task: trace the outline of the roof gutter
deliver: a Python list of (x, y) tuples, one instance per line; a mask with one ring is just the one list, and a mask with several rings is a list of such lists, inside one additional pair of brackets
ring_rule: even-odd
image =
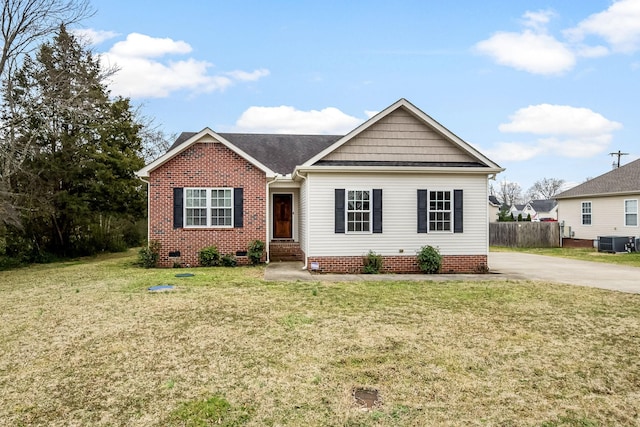
[(492, 168), (488, 167), (484, 168), (474, 167), (448, 167), (408, 166), (302, 166), (295, 169), (295, 174), (299, 175), (300, 172), (309, 173), (307, 172), (328, 173), (340, 172), (347, 173), (394, 173), (407, 174), (428, 172), (433, 173), (478, 174), (494, 175), (505, 170), (505, 168)]

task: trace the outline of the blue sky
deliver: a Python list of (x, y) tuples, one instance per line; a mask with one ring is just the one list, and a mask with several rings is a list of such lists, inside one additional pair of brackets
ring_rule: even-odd
[(112, 93), (128, 96), (167, 133), (198, 131), (207, 126), (218, 132), (267, 132), (343, 134), (400, 98), (405, 98), (507, 169), (497, 179), (519, 183), (524, 191), (541, 178), (558, 178), (574, 184), (609, 171), (614, 159), (608, 153), (620, 150), (631, 154), (622, 158), (623, 164), (640, 157), (640, 0), (531, 1), (470, 1), (440, 2), (412, 1), (179, 1), (93, 0), (97, 13), (77, 28), (90, 40), (104, 62), (121, 68), (111, 83)]

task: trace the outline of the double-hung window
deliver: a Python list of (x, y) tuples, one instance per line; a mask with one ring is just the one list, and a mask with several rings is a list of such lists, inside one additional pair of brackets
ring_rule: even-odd
[(451, 191), (429, 191), (429, 209), (428, 213), (429, 223), (429, 231), (452, 231), (452, 202)]
[(347, 219), (347, 232), (371, 232), (371, 195), (370, 190), (347, 190), (347, 207), (346, 211)]
[(638, 200), (636, 199), (624, 200), (625, 226), (638, 226)]
[(582, 202), (581, 205), (581, 224), (584, 225), (591, 225), (592, 223), (592, 206), (591, 202)]
[(185, 213), (185, 227), (233, 227), (233, 188), (187, 188), (185, 191), (185, 201), (184, 205)]

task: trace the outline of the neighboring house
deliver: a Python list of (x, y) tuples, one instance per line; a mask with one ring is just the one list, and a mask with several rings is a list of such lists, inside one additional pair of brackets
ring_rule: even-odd
[(509, 209), (509, 213), (512, 215), (515, 220), (517, 220), (519, 215), (522, 215), (523, 219), (526, 219), (526, 214), (522, 213), (526, 205), (524, 204), (513, 204)]
[[(592, 179), (561, 193), (556, 196), (558, 203), (558, 220), (564, 223), (566, 236), (581, 239), (595, 240), (600, 236), (638, 236), (640, 232), (638, 224), (638, 202), (640, 198), (640, 159), (639, 159)], [(571, 235), (566, 235), (570, 227)]]
[(538, 221), (548, 219), (557, 220), (557, 202), (554, 200), (532, 200), (525, 204), (515, 204), (510, 207), (509, 211), (516, 220), (521, 213), (523, 220), (525, 220), (530, 216), (532, 221)]
[(497, 198), (496, 197), (496, 196), (491, 195), (488, 199), (488, 216), (489, 222), (497, 222), (499, 218), (500, 208), (501, 208), (501, 204)]
[(533, 221), (538, 221), (546, 219), (550, 219), (557, 220), (557, 200), (532, 200), (527, 203), (523, 209), (523, 217), (530, 215)]
[(161, 243), (160, 264), (168, 267), (176, 263), (198, 265), (198, 250), (215, 244), (222, 254), (236, 254), (242, 264), (249, 243), (256, 238), (266, 243), (266, 261), (280, 259), (282, 252), (298, 255), (307, 269), (318, 269), (324, 272), (361, 272), (363, 256), (372, 251), (384, 257), (384, 271), (417, 272), (416, 253), (425, 245), (437, 247), (443, 256), (442, 272), (471, 272), (486, 269), (488, 253), (488, 180), (503, 169), (405, 99), (401, 99), (345, 135), (276, 135), (217, 133), (207, 128), (197, 133), (184, 133), (167, 153), (138, 172), (149, 188), (149, 238)]

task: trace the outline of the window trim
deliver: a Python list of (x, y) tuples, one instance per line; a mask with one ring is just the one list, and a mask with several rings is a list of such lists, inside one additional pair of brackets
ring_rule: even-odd
[[(235, 192), (233, 187), (184, 187), (183, 194), (183, 228), (190, 229), (230, 229), (234, 228), (234, 220)], [(188, 218), (187, 209), (194, 209), (187, 206), (187, 195), (190, 190), (206, 190), (206, 208), (206, 225), (187, 225)], [(231, 220), (231, 225), (212, 225), (212, 220), (211, 215), (214, 208), (211, 204), (211, 194), (213, 190), (224, 190), (230, 192), (230, 200), (231, 202), (229, 207), (223, 207), (223, 209), (229, 209)], [(218, 209), (221, 207), (217, 207), (214, 209)]]
[[(593, 205), (592, 201), (581, 201), (581, 211), (580, 209), (581, 225), (584, 226), (588, 226), (586, 227), (592, 226), (593, 222)], [(585, 204), (589, 204), (589, 213), (585, 213), (584, 210)], [(589, 222), (587, 225), (584, 220), (586, 214), (587, 215), (589, 216)]]
[[(455, 214), (454, 199), (454, 190), (450, 189), (429, 189), (427, 193), (427, 233), (447, 234), (454, 233), (455, 224), (455, 220), (454, 216)], [(431, 221), (430, 216), (432, 212), (449, 212), (449, 230), (439, 230), (431, 228)], [(438, 192), (449, 193), (449, 200), (448, 200), (450, 208), (448, 211), (444, 210), (431, 210), (431, 193)]]
[[(345, 193), (344, 208), (345, 234), (373, 234), (373, 189), (369, 189), (359, 188), (360, 189), (350, 188), (352, 189), (346, 188)], [(349, 192), (355, 192), (360, 191), (362, 192), (366, 191), (369, 195), (369, 207), (368, 211), (361, 210), (357, 211), (353, 210), (350, 212), (368, 212), (369, 216), (368, 223), (368, 230), (364, 231), (349, 231), (349, 222), (348, 218), (350, 210), (349, 209)]]
[[(624, 226), (627, 227), (638, 227), (638, 218), (639, 220), (638, 211), (638, 199), (624, 199), (623, 204)], [(631, 202), (629, 201), (634, 201), (635, 203), (635, 212), (630, 212), (632, 213), (627, 212), (627, 202)], [(635, 225), (631, 225), (627, 223), (627, 216), (629, 215), (635, 215)]]

